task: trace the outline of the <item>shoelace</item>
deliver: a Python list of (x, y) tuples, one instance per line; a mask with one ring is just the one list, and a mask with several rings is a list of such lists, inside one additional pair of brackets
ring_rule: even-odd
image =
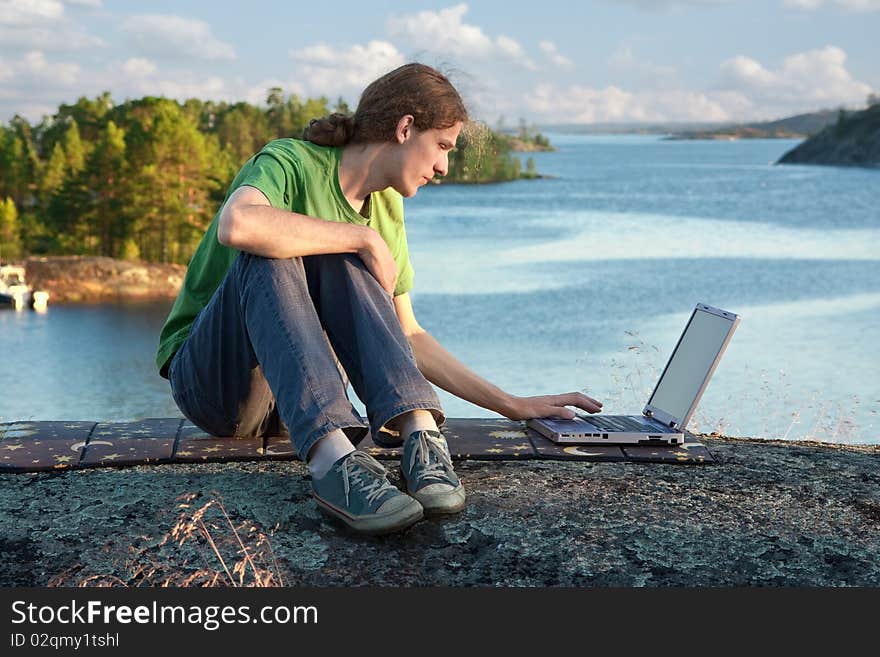
[(357, 485), (357, 489), (366, 493), (366, 498), (369, 503), (374, 502), (385, 491), (394, 488), (386, 478), (386, 471), (384, 467), (366, 453), (355, 451), (339, 466), (338, 470), (342, 472), (346, 503), (349, 504), (349, 495), (352, 485)]
[[(411, 472), (417, 458), (424, 471), (422, 476), (442, 479), (446, 477), (447, 471), (453, 468), (450, 456), (446, 448), (444, 438), (431, 436), (427, 431), (420, 431), (418, 441), (410, 455), (407, 471)], [(432, 455), (436, 458), (431, 460)]]

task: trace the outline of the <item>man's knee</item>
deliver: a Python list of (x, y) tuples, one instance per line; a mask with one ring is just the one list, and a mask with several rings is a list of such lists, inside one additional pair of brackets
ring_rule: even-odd
[(246, 280), (251, 277), (266, 278), (280, 280), (292, 277), (304, 278), (303, 262), (301, 258), (287, 258), (275, 259), (242, 252), (233, 264), (235, 274)]

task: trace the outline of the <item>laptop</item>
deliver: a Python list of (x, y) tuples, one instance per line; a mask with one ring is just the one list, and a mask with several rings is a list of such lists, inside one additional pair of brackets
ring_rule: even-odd
[(739, 315), (700, 303), (696, 305), (641, 415), (592, 415), (579, 411), (573, 420), (543, 418), (528, 420), (527, 425), (552, 441), (561, 444), (614, 444), (679, 445), (683, 443), (686, 427), (740, 320)]

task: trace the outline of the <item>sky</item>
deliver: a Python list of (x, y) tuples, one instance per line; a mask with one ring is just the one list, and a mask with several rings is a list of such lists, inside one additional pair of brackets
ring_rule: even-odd
[(880, 0), (572, 0), (448, 2), (335, 0), (331, 3), (268, 0), (246, 3), (187, 0), (0, 0), (0, 123), (18, 114), (34, 122), (53, 114), (61, 104), (109, 91), (115, 103), (147, 95), (264, 103), (269, 88), (276, 86), (302, 97), (343, 98), (354, 108), (361, 90), (373, 79), (407, 61), (422, 61), (446, 72), (462, 93), (474, 117), (492, 124), (516, 125), (521, 118), (532, 124), (697, 121), (716, 122), (772, 119), (820, 109), (864, 107), (868, 93), (880, 93)]

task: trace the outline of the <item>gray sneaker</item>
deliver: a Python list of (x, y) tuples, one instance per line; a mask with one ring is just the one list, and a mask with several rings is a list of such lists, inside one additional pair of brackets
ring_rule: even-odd
[(408, 493), (421, 503), (426, 515), (449, 514), (461, 511), (464, 507), (466, 498), (464, 488), (454, 471), (445, 438), (438, 431), (415, 431), (409, 436), (405, 444), (401, 462), (401, 469)]
[(343, 521), (356, 531), (371, 534), (383, 534), (405, 529), (423, 517), (423, 509), (418, 501), (400, 491), (387, 480), (385, 467), (365, 452), (353, 451), (336, 462), (323, 478), (312, 480), (313, 496), (321, 509)]

